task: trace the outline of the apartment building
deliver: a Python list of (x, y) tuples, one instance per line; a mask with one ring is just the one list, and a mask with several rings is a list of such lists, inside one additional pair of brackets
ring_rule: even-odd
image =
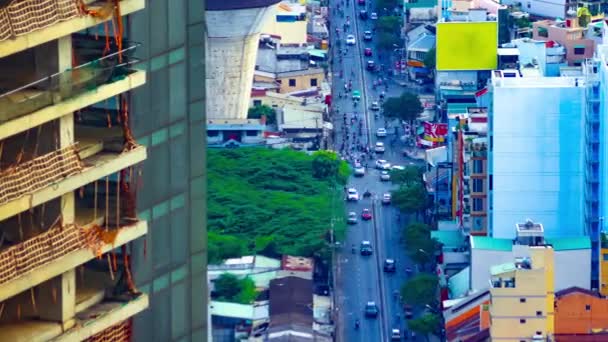
[[(192, 216), (193, 212), (204, 213), (204, 84), (202, 75), (203, 39), (188, 38), (188, 34), (202, 37), (203, 7), (193, 1), (115, 0), (111, 1), (43, 0), (12, 0), (0, 4), (0, 258), (0, 341), (127, 341), (132, 340), (169, 341), (187, 338), (199, 341), (206, 339), (205, 230), (203, 215)], [(189, 74), (201, 84), (193, 86)]]
[(581, 66), (587, 58), (591, 58), (594, 54), (595, 44), (594, 40), (586, 37), (587, 27), (580, 27), (578, 18), (568, 18), (564, 21), (546, 20), (538, 21), (533, 23), (533, 39), (544, 41), (553, 41), (557, 42), (565, 48), (566, 52), (566, 58), (569, 65), (574, 66)]
[(491, 285), (490, 289), (491, 299), (490, 315), (491, 319), (490, 334), (492, 341), (511, 341), (516, 342), (534, 340), (546, 340), (547, 336), (552, 335), (554, 330), (554, 285), (553, 280), (554, 258), (552, 246), (547, 245), (538, 245), (529, 247), (530, 257), (524, 258), (518, 258), (511, 262), (496, 265), (491, 268)]

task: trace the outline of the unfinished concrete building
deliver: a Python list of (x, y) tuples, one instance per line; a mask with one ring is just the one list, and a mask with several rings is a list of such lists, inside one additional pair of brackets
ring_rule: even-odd
[(148, 296), (137, 289), (131, 270), (131, 242), (148, 233), (147, 221), (137, 219), (136, 198), (142, 172), (139, 164), (147, 158), (147, 149), (136, 142), (129, 127), (131, 90), (146, 83), (146, 72), (134, 69), (136, 44), (124, 38), (124, 16), (143, 10), (146, 2), (142, 0), (81, 1), (73, 0), (0, 0), (0, 341), (128, 341), (131, 337), (131, 317), (148, 308)]

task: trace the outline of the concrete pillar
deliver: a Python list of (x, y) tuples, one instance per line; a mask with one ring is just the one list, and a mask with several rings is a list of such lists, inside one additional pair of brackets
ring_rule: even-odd
[(205, 38), (206, 51), (206, 110), (208, 119), (246, 119), (249, 105), (260, 34), (264, 25), (275, 12), (276, 5), (265, 7), (206, 11), (206, 30), (207, 34)]
[(38, 296), (37, 305), (40, 319), (45, 320), (59, 322), (64, 330), (66, 330), (74, 326), (74, 320), (76, 301), (76, 285), (75, 268), (42, 284), (38, 288)]
[[(73, 269), (39, 286), (40, 318), (44, 320), (56, 321), (61, 323), (64, 329), (68, 329), (74, 325), (74, 321), (76, 294), (75, 270)], [(72, 41), (70, 35), (59, 39), (57, 42), (57, 71), (64, 71), (72, 67)], [(74, 143), (74, 118), (73, 113), (64, 116), (59, 119), (59, 143), (61, 149)], [(74, 223), (75, 219), (75, 196), (74, 192), (70, 192), (61, 196), (61, 212), (63, 225), (69, 225)], [(71, 85), (65, 84), (66, 88)]]

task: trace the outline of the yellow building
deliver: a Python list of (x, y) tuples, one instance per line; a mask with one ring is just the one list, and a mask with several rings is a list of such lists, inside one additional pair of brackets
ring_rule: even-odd
[(266, 24), (262, 31), (263, 34), (269, 34), (281, 37), (281, 44), (305, 44), (307, 41), (307, 20), (306, 7), (302, 4), (298, 4), (290, 2), (284, 1), (277, 6), (277, 13)]
[[(147, 158), (147, 149), (136, 142), (129, 128), (129, 92), (146, 83), (146, 72), (134, 68), (134, 44), (120, 39), (126, 16), (144, 9), (146, 0), (120, 0), (107, 7), (103, 2), (67, 0), (18, 1), (2, 1), (0, 23), (0, 188), (0, 341), (68, 341), (99, 340), (128, 341), (131, 329), (130, 318), (148, 307), (148, 295), (136, 290), (130, 268), (130, 254), (126, 245), (148, 233), (147, 221), (138, 219), (135, 204), (135, 192), (140, 170), (137, 165)], [(108, 32), (119, 30), (115, 36), (103, 37), (104, 24)]]
[(490, 334), (492, 341), (506, 341), (510, 342), (531, 341), (551, 336), (554, 331), (554, 252), (552, 247), (548, 245), (539, 245), (537, 246), (529, 246), (529, 257), (523, 258), (517, 258), (514, 262), (498, 265), (491, 268), (491, 306), (490, 310), (491, 320)]
[(608, 248), (602, 243), (600, 262), (601, 262), (600, 267), (600, 275), (601, 279), (600, 283), (601, 283), (599, 291), (604, 296), (608, 296)]

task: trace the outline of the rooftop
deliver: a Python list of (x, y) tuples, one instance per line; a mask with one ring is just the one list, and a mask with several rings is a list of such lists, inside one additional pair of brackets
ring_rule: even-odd
[(270, 309), (271, 325), (275, 326), (285, 324), (299, 323), (312, 326), (313, 320), (313, 285), (312, 280), (292, 276), (271, 280), (269, 292)]
[[(545, 238), (546, 243), (553, 246), (555, 252), (563, 251), (574, 250), (591, 249), (591, 243), (589, 237), (564, 237), (562, 238)], [(513, 241), (510, 239), (504, 239), (480, 236), (471, 236), (471, 249), (502, 251), (512, 251)]]
[(458, 298), (466, 296), (468, 291), (470, 287), (470, 271), (471, 273), (470, 265), (457, 273), (448, 278), (448, 289), (450, 298)]
[(281, 262), (281, 267), (283, 270), (296, 271), (312, 271), (314, 266), (313, 260), (312, 258), (308, 258), (296, 256), (284, 255)]
[(434, 238), (444, 245), (444, 248), (458, 248), (466, 246), (466, 244), (462, 234), (459, 230), (446, 230), (442, 231), (436, 230), (438, 231), (431, 231), (431, 238)]
[(410, 43), (407, 48), (408, 51), (419, 51), (426, 52), (432, 49), (435, 45), (436, 41), (436, 37), (433, 35), (426, 34), (422, 34), (421, 36), (417, 38), (414, 42)]
[(256, 62), (256, 70), (271, 73), (276, 73), (307, 69), (309, 65), (309, 55), (305, 48), (285, 48), (275, 49), (261, 46), (258, 50)]
[(493, 266), (490, 268), (490, 272), (492, 276), (499, 275), (501, 274), (515, 271), (517, 269), (515, 263), (511, 262), (507, 262), (509, 263), (505, 263)]

